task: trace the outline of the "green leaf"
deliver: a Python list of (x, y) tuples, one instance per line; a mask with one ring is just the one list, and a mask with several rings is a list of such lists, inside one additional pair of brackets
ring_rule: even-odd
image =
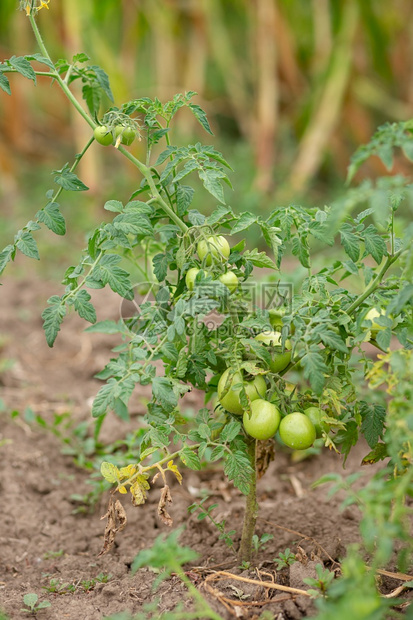
[(91, 296), (86, 290), (82, 289), (76, 295), (74, 299), (74, 307), (80, 317), (93, 324), (96, 323), (96, 312), (94, 306), (90, 302)]
[(35, 72), (31, 66), (30, 62), (23, 57), (12, 56), (8, 61), (8, 63), (12, 67), (18, 72), (25, 77), (31, 80), (36, 84), (36, 76)]
[(82, 92), (82, 96), (86, 103), (90, 113), (92, 116), (96, 116), (99, 112), (102, 98), (101, 90), (99, 86), (95, 84), (91, 83), (83, 84)]
[(200, 211), (193, 209), (195, 210), (190, 210), (188, 213), (188, 219), (190, 223), (194, 226), (199, 226), (203, 224), (204, 224), (206, 219), (204, 215), (199, 212)]
[(248, 250), (244, 252), (243, 257), (254, 265), (258, 267), (265, 267), (273, 269), (277, 269), (276, 265), (270, 257), (264, 252), (259, 252), (257, 248), (255, 248), (251, 251)]
[(95, 418), (100, 416), (106, 414), (108, 410), (113, 408), (114, 399), (119, 395), (119, 389), (117, 381), (113, 378), (110, 378), (107, 383), (100, 388), (94, 400), (92, 407), (92, 416)]
[(54, 70), (54, 66), (52, 62), (47, 58), (43, 56), (39, 53), (34, 53), (36, 54), (29, 55), (25, 55), (25, 59), (29, 61), (35, 61), (45, 65)]
[(344, 461), (343, 465), (345, 465), (347, 458), (352, 446), (356, 445), (358, 440), (358, 427), (355, 421), (351, 420), (346, 423), (346, 428), (338, 431), (335, 437), (335, 443), (341, 447), (341, 451), (344, 456)]
[(235, 234), (244, 230), (248, 228), (253, 224), (257, 222), (257, 216), (249, 212), (245, 212), (240, 215), (238, 220), (235, 224), (232, 229), (232, 234)]
[(238, 435), (241, 430), (241, 424), (235, 420), (231, 420), (222, 430), (220, 434), (220, 441), (225, 442), (231, 442)]
[(201, 466), (199, 458), (195, 451), (190, 449), (187, 445), (185, 445), (180, 452), (179, 456), (183, 464), (193, 470), (200, 470)]
[(359, 258), (360, 254), (360, 242), (357, 236), (352, 232), (353, 228), (348, 224), (343, 224), (340, 230), (341, 243), (343, 246), (345, 251), (352, 261), (357, 262)]
[(213, 135), (213, 133), (210, 127), (205, 111), (199, 106), (195, 104), (191, 103), (190, 102), (189, 107), (194, 115), (205, 130), (205, 131), (211, 135)]
[(372, 224), (364, 230), (362, 234), (364, 239), (366, 250), (373, 258), (377, 264), (380, 264), (383, 258), (383, 256), (387, 255), (387, 249), (386, 244), (384, 240), (378, 233), (376, 229)]
[(66, 229), (65, 220), (59, 209), (59, 205), (53, 202), (48, 204), (42, 209), (36, 213), (36, 217), (38, 221), (43, 223), (53, 232), (58, 235), (63, 235), (66, 233)]
[(38, 595), (34, 593), (29, 593), (24, 595), (23, 600), (25, 605), (32, 609), (35, 607), (38, 600)]
[(68, 163), (61, 170), (57, 170), (53, 171), (53, 174), (57, 174), (53, 180), (64, 189), (68, 191), (87, 191), (89, 188), (79, 179), (75, 173), (70, 171)]
[[(387, 312), (396, 316), (402, 311), (404, 307), (411, 303), (413, 299), (413, 284), (406, 284), (391, 301), (388, 307)], [(1, 260), (0, 262), (0, 274), (1, 272)]]
[(387, 326), (384, 330), (380, 330), (377, 334), (375, 338), (379, 346), (383, 349), (387, 351), (389, 349), (391, 341), (392, 335), (391, 329)]
[(107, 74), (103, 69), (96, 65), (91, 65), (89, 68), (94, 71), (97, 81), (102, 89), (112, 103), (114, 100), (114, 98), (110, 87), (109, 78)]
[(306, 268), (310, 268), (310, 262), (308, 246), (307, 239), (305, 236), (300, 236), (298, 237), (294, 237), (292, 241), (292, 251), (293, 255), (297, 257), (302, 265)]
[(218, 205), (216, 209), (211, 213), (207, 219), (208, 224), (213, 225), (224, 218), (226, 214), (227, 215), (233, 215), (232, 210), (227, 206), (222, 205)]
[(377, 443), (373, 450), (366, 455), (363, 459), (361, 464), (364, 465), (369, 464), (373, 464), (388, 457), (389, 456), (386, 443)]
[(187, 211), (193, 199), (194, 193), (195, 193), (193, 188), (189, 186), (179, 184), (176, 190), (176, 194), (177, 212), (179, 217), (182, 217)]
[(3, 272), (7, 264), (10, 260), (14, 260), (15, 252), (15, 246), (10, 244), (4, 248), (0, 254), (0, 274)]
[(10, 83), (6, 75), (1, 71), (0, 72), (0, 88), (5, 92), (10, 95), (11, 95), (11, 92)]
[(361, 430), (370, 448), (374, 448), (377, 444), (383, 433), (386, 416), (386, 410), (384, 406), (377, 404), (369, 404), (362, 400), (360, 409), (360, 413), (362, 417), (362, 421)]
[(167, 411), (172, 411), (176, 407), (178, 403), (178, 399), (173, 389), (171, 381), (165, 377), (154, 377), (152, 384), (152, 389), (153, 395), (156, 401)]
[(391, 170), (393, 166), (393, 149), (391, 144), (384, 144), (378, 148), (376, 153), (378, 157), (379, 157), (387, 169), (387, 170)]
[(104, 209), (112, 212), (121, 213), (124, 211), (123, 203), (117, 200), (108, 200), (104, 205)]
[(247, 495), (250, 489), (251, 479), (253, 472), (251, 465), (247, 456), (244, 452), (238, 450), (231, 453), (227, 453), (225, 458), (224, 471), (225, 474), (244, 495)]
[(44, 322), (43, 324), (43, 328), (45, 332), (46, 340), (49, 347), (52, 347), (59, 331), (60, 331), (60, 326), (66, 314), (66, 307), (61, 297), (54, 295), (48, 299), (49, 308), (48, 306), (41, 315)]
[(128, 272), (117, 266), (117, 264), (121, 259), (120, 255), (106, 254), (92, 273), (93, 277), (98, 280), (101, 280), (104, 285), (109, 284), (110, 288), (121, 296), (129, 300), (133, 299), (134, 295)]
[(148, 236), (153, 236), (153, 228), (147, 216), (139, 213), (122, 213), (115, 217), (112, 223), (115, 228), (126, 234), (130, 234)]
[(152, 260), (153, 264), (153, 268), (155, 276), (159, 282), (164, 281), (167, 275), (168, 269), (168, 260), (166, 254), (156, 254)]
[(324, 362), (322, 355), (316, 350), (311, 350), (301, 359), (301, 363), (304, 368), (304, 377), (309, 380), (312, 388), (317, 395), (320, 395), (323, 389), (325, 382), (325, 378), (324, 374), (328, 372), (328, 368)]
[(225, 199), (223, 190), (221, 180), (225, 175), (221, 171), (214, 169), (207, 169), (205, 170), (199, 170), (199, 177), (202, 182), (206, 190), (220, 202), (225, 204)]
[(86, 328), (84, 331), (87, 332), (110, 334), (122, 333), (124, 330), (121, 325), (120, 325), (114, 321), (110, 320), (105, 320), (96, 323)]
[(337, 334), (333, 331), (325, 328), (322, 332), (321, 329), (318, 333), (323, 343), (326, 347), (340, 351), (344, 353), (348, 353), (348, 349), (345, 343), (339, 334)]
[(40, 260), (37, 244), (34, 238), (31, 233), (26, 231), (21, 235), (16, 244), (16, 247), (24, 254), (30, 258), (35, 258), (33, 259)]

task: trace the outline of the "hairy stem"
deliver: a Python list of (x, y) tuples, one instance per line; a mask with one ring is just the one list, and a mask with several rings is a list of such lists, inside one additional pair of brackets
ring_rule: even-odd
[(256, 521), (258, 512), (258, 505), (256, 497), (256, 440), (252, 439), (248, 445), (248, 456), (253, 472), (251, 475), (250, 485), (250, 489), (246, 499), (246, 503), (241, 541), (238, 557), (240, 562), (250, 562), (252, 555), (252, 539), (254, 534)]

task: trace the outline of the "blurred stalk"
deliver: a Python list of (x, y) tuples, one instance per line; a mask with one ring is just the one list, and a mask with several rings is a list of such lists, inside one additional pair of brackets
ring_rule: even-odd
[(314, 107), (314, 112), (310, 119), (304, 134), (299, 145), (298, 154), (292, 166), (287, 186), (295, 192), (304, 192), (312, 178), (318, 170), (321, 164), (324, 150), (339, 119), (345, 91), (348, 84), (352, 62), (352, 48), (358, 22), (359, 13), (357, 0), (348, 0), (342, 7), (342, 15), (340, 29), (332, 55), (330, 68), (322, 92), (320, 101)]
[(224, 20), (222, 0), (200, 0), (205, 18), (209, 44), (212, 56), (222, 75), (225, 88), (235, 117), (241, 132), (248, 140), (251, 136), (251, 113), (252, 97), (249, 93), (245, 77), (242, 68), (243, 64), (233, 48), (229, 32)]
[(175, 29), (175, 17), (176, 11), (171, 11), (166, 5), (164, 1), (154, 0), (148, 0), (145, 4), (145, 16), (150, 26), (152, 37), (152, 55), (154, 59), (155, 69), (156, 96), (162, 101), (166, 101), (170, 99), (178, 85), (177, 74), (177, 48), (179, 44), (179, 38), (174, 38), (172, 34)]
[[(71, 2), (63, 2), (61, 7), (65, 39), (69, 63), (72, 55), (84, 49), (82, 38), (82, 31), (80, 17), (83, 12), (83, 4), (82, 0), (71, 0)], [(99, 187), (102, 174), (100, 163), (97, 157), (97, 150), (92, 148), (88, 153), (88, 157), (82, 158), (79, 164), (79, 175), (82, 180), (90, 189), (94, 193)], [(77, 111), (71, 106), (69, 106), (71, 123), (73, 128), (73, 137), (77, 154), (81, 152), (91, 136), (91, 130)]]
[(314, 72), (318, 74), (325, 70), (326, 67), (331, 54), (332, 46), (331, 18), (330, 9), (330, 0), (312, 0), (313, 25), (314, 37), (313, 66)]
[(256, 65), (257, 69), (256, 91), (257, 111), (256, 128), (254, 134), (257, 171), (255, 184), (260, 191), (268, 192), (273, 184), (273, 170), (275, 155), (275, 141), (279, 118), (279, 91), (277, 69), (276, 18), (275, 0), (257, 0), (256, 7), (256, 15), (255, 42), (257, 61)]

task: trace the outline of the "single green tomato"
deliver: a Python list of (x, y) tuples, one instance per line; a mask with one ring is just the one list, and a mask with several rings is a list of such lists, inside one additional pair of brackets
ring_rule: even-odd
[(193, 291), (195, 284), (195, 280), (197, 275), (200, 271), (200, 269), (196, 268), (190, 268), (187, 273), (185, 277), (185, 282), (188, 289), (188, 290)]
[(110, 146), (113, 142), (113, 137), (112, 133), (107, 126), (103, 125), (98, 125), (94, 130), (94, 137), (96, 141), (100, 144), (104, 146)]
[(281, 333), (276, 331), (271, 332), (264, 332), (259, 334), (254, 338), (259, 342), (261, 342), (266, 345), (274, 347), (275, 351), (272, 355), (270, 366), (272, 372), (279, 373), (287, 367), (291, 360), (291, 342), (286, 339), (284, 352), (282, 352), (281, 341)]
[(230, 247), (225, 237), (221, 236), (213, 237), (215, 236), (209, 236), (206, 241), (203, 239), (198, 242), (197, 247), (197, 252), (201, 261), (205, 260), (205, 264), (208, 266), (212, 264), (212, 260), (219, 260), (228, 258), (230, 253)]
[(132, 144), (136, 136), (136, 131), (132, 127), (120, 125), (115, 126), (115, 140), (121, 134), (121, 143), (128, 146)]
[(280, 437), (285, 445), (296, 450), (302, 450), (311, 447), (316, 438), (316, 430), (313, 423), (305, 414), (298, 412), (292, 412), (284, 417), (280, 422), (279, 431)]
[(219, 276), (219, 281), (226, 286), (230, 291), (230, 293), (232, 293), (237, 289), (238, 285), (238, 278), (235, 273), (231, 271), (227, 271), (227, 272)]
[(304, 409), (304, 414), (310, 419), (314, 426), (316, 431), (316, 437), (319, 438), (322, 436), (323, 431), (328, 433), (330, 427), (326, 423), (321, 421), (323, 414), (322, 410), (319, 407), (313, 406)]
[(237, 415), (242, 415), (244, 411), (244, 407), (241, 405), (240, 396), (241, 387), (233, 388), (238, 384), (243, 383), (245, 391), (250, 400), (253, 401), (259, 398), (264, 398), (266, 393), (267, 388), (265, 380), (262, 375), (256, 375), (252, 381), (245, 381), (239, 371), (234, 374), (228, 391), (224, 394), (225, 387), (230, 373), (230, 369), (226, 369), (222, 375), (218, 383), (218, 399), (222, 406), (228, 411)]
[(281, 417), (279, 409), (269, 401), (259, 398), (251, 402), (251, 415), (249, 416), (247, 411), (244, 412), (243, 417), (243, 424), (246, 431), (250, 436), (260, 440), (265, 440), (273, 437), (277, 430), (280, 423)]
[(382, 330), (387, 329), (383, 326), (378, 324), (375, 320), (377, 318), (385, 315), (385, 313), (375, 308), (371, 308), (367, 313), (365, 317), (365, 320), (369, 320), (373, 323), (372, 324), (370, 329), (372, 338), (376, 337), (378, 332)]

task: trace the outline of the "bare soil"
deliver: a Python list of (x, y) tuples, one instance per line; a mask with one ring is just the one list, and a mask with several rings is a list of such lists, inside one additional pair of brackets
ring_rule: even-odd
[[(24, 594), (34, 592), (52, 605), (36, 615), (47, 620), (99, 620), (120, 611), (139, 612), (147, 602), (159, 600), (155, 617), (185, 600), (185, 588), (176, 576), (162, 583), (156, 594), (151, 587), (155, 574), (147, 568), (132, 575), (130, 566), (138, 550), (149, 547), (158, 534), (172, 531), (157, 518), (158, 490), (153, 488), (145, 505), (134, 508), (127, 497), (121, 497), (128, 516), (127, 528), (118, 535), (114, 550), (98, 558), (103, 542), (104, 520), (109, 494), (104, 492), (91, 512), (75, 512), (79, 505), (71, 496), (90, 492), (89, 472), (75, 465), (72, 457), (62, 454), (63, 442), (51, 432), (25, 420), (24, 411), (28, 408), (51, 424), (55, 414), (69, 413), (74, 426), (84, 420), (93, 429), (90, 411), (93, 398), (102, 383), (93, 377), (111, 357), (110, 349), (118, 343), (114, 337), (83, 333), (85, 322), (71, 315), (64, 324), (53, 349), (48, 348), (44, 337), (40, 315), (48, 297), (59, 292), (59, 285), (45, 282), (6, 280), (0, 290), (0, 387), (1, 391), (0, 436), (0, 496), (1, 516), (0, 545), (0, 607), (13, 619), (28, 618), (22, 610)], [(259, 511), (257, 534), (270, 533), (274, 536), (258, 553), (250, 570), (243, 571), (212, 525), (187, 514), (187, 508), (205, 489), (218, 505), (215, 515), (218, 520), (225, 518), (229, 529), (241, 532), (244, 498), (225, 478), (218, 467), (195, 472), (183, 469), (184, 485), (172, 484), (173, 505), (170, 511), (174, 521), (173, 528), (186, 525), (179, 542), (196, 550), (200, 557), (188, 570), (189, 577), (223, 618), (257, 618), (266, 609), (277, 619), (306, 617), (315, 613), (314, 603), (305, 596), (295, 596), (222, 576), (213, 571), (225, 570), (244, 576), (307, 590), (302, 578), (313, 576), (318, 561), (334, 571), (349, 544), (359, 540), (358, 526), (359, 514), (355, 506), (340, 510), (341, 496), (328, 500), (326, 487), (311, 488), (312, 483), (326, 472), (343, 472), (341, 457), (326, 450), (320, 455), (294, 464), (290, 453), (277, 446), (275, 459), (258, 485)], [(107, 416), (102, 429), (102, 441), (112, 442), (125, 436), (126, 432), (141, 425), (148, 391), (142, 391), (134, 395), (130, 425), (122, 423), (114, 416)], [(119, 304), (109, 291), (97, 291), (94, 295), (99, 320), (119, 317)], [(277, 572), (274, 558), (287, 547), (299, 555), (300, 561), (291, 567)], [(360, 461), (369, 448), (361, 445), (349, 457), (344, 474), (360, 470)], [(47, 591), (51, 578), (66, 586), (60, 594)], [(102, 574), (110, 577), (106, 583), (84, 584)], [(192, 394), (187, 406), (202, 406), (199, 397)], [(213, 586), (215, 595), (207, 591)], [(185, 606), (192, 609), (189, 599)]]

